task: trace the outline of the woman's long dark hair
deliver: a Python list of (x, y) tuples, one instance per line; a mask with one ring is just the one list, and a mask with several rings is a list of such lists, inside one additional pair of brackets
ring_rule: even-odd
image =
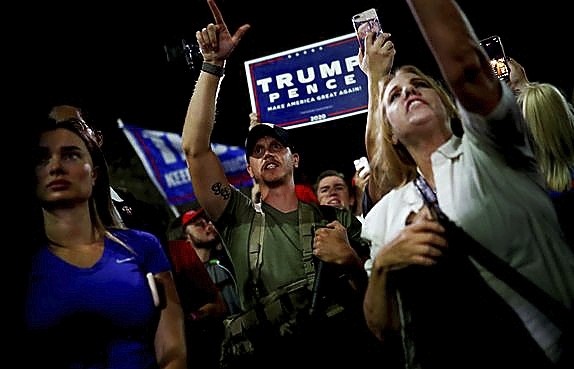
[[(82, 139), (85, 144), (92, 159), (94, 166), (98, 173), (89, 203), (90, 215), (97, 228), (121, 228), (122, 222), (115, 214), (110, 192), (110, 181), (108, 165), (101, 147), (102, 143), (102, 136), (100, 132), (92, 128), (83, 120), (74, 118), (59, 121), (49, 118), (45, 118), (43, 122), (40, 122), (35, 125), (33, 145), (33, 169), (38, 163), (38, 144), (43, 134), (58, 129), (65, 129), (75, 134)], [(43, 219), (40, 202), (36, 201), (34, 212), (38, 228), (35, 229), (41, 230), (38, 235), (41, 239), (46, 240), (43, 224)], [(34, 174), (34, 180), (32, 182), (36, 187), (37, 181)]]

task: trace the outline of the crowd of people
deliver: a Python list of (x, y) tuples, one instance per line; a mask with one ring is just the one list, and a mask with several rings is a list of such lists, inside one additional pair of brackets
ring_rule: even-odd
[(214, 20), (195, 33), (203, 61), (182, 126), (182, 145), (197, 203), (175, 220), (175, 231), (161, 230), (129, 201), (129, 190), (113, 189), (99, 131), (74, 106), (57, 105), (34, 125), (32, 147), (34, 198), (31, 245), (27, 245), (26, 286), (22, 301), (27, 365), (63, 368), (214, 369), (312, 366), (332, 368), (365, 367), (375, 364), (388, 369), (481, 368), (572, 368), (574, 363), (574, 236), (567, 220), (574, 201), (574, 109), (564, 93), (550, 83), (530, 82), (522, 65), (509, 57), (510, 80), (497, 79), (474, 31), (456, 0), (405, 0), (442, 74), (437, 78), (413, 65), (394, 66), (396, 50), (390, 33), (368, 33), (357, 52), (360, 69), (367, 76), (368, 104), (364, 141), (367, 160), (350, 179), (334, 167), (319, 173), (312, 187), (295, 181), (301, 158), (290, 131), (252, 116), (245, 142), (247, 170), (254, 183), (251, 195), (231, 185), (211, 144), (219, 93), (226, 65), (251, 25), (243, 24), (232, 33), (214, 0), (206, 0)]

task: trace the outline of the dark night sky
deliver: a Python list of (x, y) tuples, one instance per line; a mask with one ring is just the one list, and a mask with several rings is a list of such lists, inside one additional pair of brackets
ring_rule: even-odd
[[(206, 25), (212, 18), (205, 0), (174, 1), (163, 1), (144, 6), (142, 2), (130, 6), (118, 3), (112, 6), (100, 2), (65, 5), (50, 1), (45, 9), (34, 9), (43, 16), (30, 27), (36, 35), (24, 45), (34, 54), (34, 68), (30, 70), (35, 107), (41, 112), (58, 103), (70, 103), (81, 106), (88, 116), (109, 138), (113, 145), (117, 119), (121, 118), (127, 123), (153, 129), (180, 132), (189, 98), (197, 75), (179, 61), (168, 62), (164, 48), (179, 45), (182, 38), (195, 43), (195, 31)], [(377, 8), (384, 29), (392, 34), (397, 51), (395, 65), (414, 64), (436, 75), (436, 67), (404, 0), (373, 1), (357, 0), (344, 2), (321, 0), (262, 1), (258, 0), (218, 0), (219, 5), (232, 32), (242, 23), (250, 23), (252, 27), (229, 60), (221, 92), (214, 142), (242, 145), (247, 130), (250, 105), (243, 62), (249, 60), (353, 32), (350, 19), (353, 14), (371, 7)], [(524, 1), (467, 0), (458, 2), (466, 12), (479, 38), (495, 34), (501, 36), (507, 53), (524, 65), (530, 79), (554, 83), (570, 96), (574, 87), (572, 40), (573, 33), (565, 2), (552, 0), (526, 5)], [(352, 170), (352, 160), (363, 155), (364, 113), (347, 118), (292, 130), (303, 155), (303, 172), (313, 179), (320, 170), (333, 167), (346, 172)], [(113, 155), (122, 154), (115, 145)]]

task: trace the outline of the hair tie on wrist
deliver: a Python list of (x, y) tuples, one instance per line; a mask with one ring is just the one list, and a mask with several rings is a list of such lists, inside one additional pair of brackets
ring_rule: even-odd
[(214, 75), (218, 77), (222, 77), (224, 74), (224, 68), (220, 66), (206, 62), (203, 62), (201, 69), (203, 71), (210, 74)]

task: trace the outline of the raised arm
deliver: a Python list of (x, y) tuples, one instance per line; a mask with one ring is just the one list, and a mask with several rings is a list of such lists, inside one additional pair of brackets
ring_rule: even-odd
[(365, 143), (368, 159), (372, 160), (380, 131), (380, 123), (378, 118), (382, 92), (384, 87), (384, 80), (391, 70), (394, 61), (395, 51), (394, 45), (390, 39), (391, 35), (388, 33), (384, 33), (378, 36), (373, 32), (369, 32), (366, 38), (364, 47), (365, 53), (359, 48), (359, 64), (362, 71), (366, 74), (368, 83), (368, 102), (367, 121), (365, 133)]
[(213, 129), (217, 92), (222, 79), (225, 62), (250, 26), (246, 24), (240, 27), (235, 34), (231, 35), (214, 0), (207, 0), (214, 17), (215, 23), (211, 23), (201, 30), (196, 32), (196, 36), (204, 61), (203, 65), (187, 110), (182, 135), (182, 148), (185, 154), (188, 167), (196, 197), (201, 205), (213, 220), (218, 220), (229, 200), (229, 184), (222, 166), (217, 156), (211, 149), (210, 140)]
[(406, 0), (424, 37), (427, 44), (432, 52), (446, 82), (455, 96), (466, 109), (485, 116), (492, 111), (500, 99), (502, 93), (499, 81), (493, 73), (487, 56), (466, 17), (458, 5), (454, 0)]
[[(367, 75), (368, 85), (368, 103), (367, 120), (365, 132), (365, 146), (368, 160), (371, 165), (371, 172), (368, 181), (363, 187), (367, 191), (367, 195), (372, 203), (376, 203), (389, 189), (385, 179), (385, 175), (379, 165), (381, 161), (380, 143), (382, 140), (382, 126), (381, 117), (382, 95), (387, 78), (392, 68), (396, 51), (393, 43), (390, 38), (391, 33), (383, 33), (377, 37), (374, 32), (370, 32), (365, 39), (364, 53), (359, 49), (359, 64), (362, 71)], [(363, 201), (359, 197), (356, 201)]]

